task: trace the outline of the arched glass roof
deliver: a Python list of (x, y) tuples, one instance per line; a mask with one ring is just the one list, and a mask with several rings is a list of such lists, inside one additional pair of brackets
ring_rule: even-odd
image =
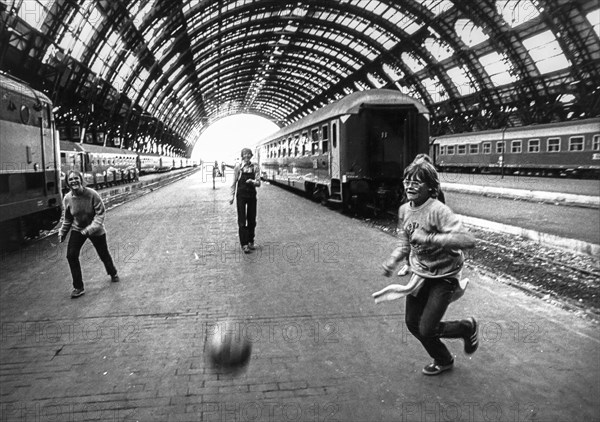
[(64, 127), (79, 126), (96, 142), (176, 155), (189, 155), (200, 134), (213, 122), (230, 114), (251, 113), (269, 118), (281, 126), (290, 123), (347, 93), (370, 88), (398, 89), (422, 101), (432, 112), (432, 135), (587, 117), (600, 114), (598, 83), (600, 79), (600, 9), (596, 0), (485, 0), (481, 1), (435, 0), (157, 0), (68, 0), (0, 0), (0, 70), (14, 74), (46, 92), (55, 103), (58, 122)]

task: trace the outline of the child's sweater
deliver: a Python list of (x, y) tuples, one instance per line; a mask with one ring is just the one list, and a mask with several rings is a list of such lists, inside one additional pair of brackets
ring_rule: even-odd
[[(391, 255), (398, 259), (410, 249), (409, 262), (413, 273), (425, 278), (440, 278), (454, 276), (459, 273), (463, 266), (464, 260), (462, 251), (458, 248), (451, 248), (460, 243), (460, 239), (465, 234), (470, 238), (457, 216), (444, 204), (437, 200), (431, 198), (418, 207), (413, 207), (408, 203), (401, 206), (399, 212), (399, 233), (400, 243)], [(433, 234), (435, 239), (429, 244), (411, 243), (410, 238), (413, 232), (420, 227), (428, 234)]]
[(88, 188), (84, 188), (84, 191), (78, 195), (73, 195), (72, 191), (65, 195), (63, 202), (63, 214), (62, 223), (59, 234), (65, 238), (71, 228), (75, 231), (81, 232), (85, 235), (95, 236), (99, 236), (106, 233), (104, 228), (105, 208), (100, 196), (95, 190)]

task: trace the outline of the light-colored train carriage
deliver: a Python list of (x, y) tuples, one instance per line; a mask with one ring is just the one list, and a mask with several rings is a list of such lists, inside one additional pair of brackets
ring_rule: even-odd
[(600, 173), (600, 118), (555, 123), (451, 135), (439, 137), (433, 140), (431, 153), (435, 158), (436, 164), (441, 171), (468, 172), (504, 172), (508, 174), (523, 174), (557, 176), (578, 176), (597, 177)]
[(86, 184), (91, 187), (100, 188), (109, 186), (120, 183), (125, 183), (134, 181), (138, 179), (139, 173), (137, 167), (137, 153), (127, 150), (116, 148), (66, 141), (60, 141), (61, 155), (62, 185), (63, 191), (67, 190), (65, 183), (64, 176), (71, 170), (75, 170), (79, 171), (83, 174)]

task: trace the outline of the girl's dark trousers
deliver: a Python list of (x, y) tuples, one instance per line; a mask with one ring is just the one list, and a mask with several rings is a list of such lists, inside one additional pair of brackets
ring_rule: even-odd
[(441, 321), (447, 309), (454, 292), (459, 282), (454, 278), (445, 278), (443, 279), (425, 279), (422, 287), (416, 296), (408, 295), (406, 301), (406, 324), (409, 330), (422, 344), (430, 356), (434, 359), (437, 364), (446, 365), (453, 362), (453, 357), (442, 342), (440, 338), (463, 338), (469, 334), (469, 322), (457, 321)]
[(67, 258), (70, 268), (73, 280), (73, 287), (76, 289), (83, 289), (84, 285), (82, 279), (82, 274), (79, 257), (84, 243), (89, 238), (97, 252), (105, 267), (107, 274), (112, 276), (118, 274), (107, 246), (106, 234), (99, 236), (83, 236), (80, 232), (72, 230), (71, 232), (67, 249)]
[(237, 196), (237, 209), (239, 233), (239, 237), (241, 246), (247, 245), (250, 243), (254, 243), (256, 222), (257, 204), (257, 197), (249, 197)]

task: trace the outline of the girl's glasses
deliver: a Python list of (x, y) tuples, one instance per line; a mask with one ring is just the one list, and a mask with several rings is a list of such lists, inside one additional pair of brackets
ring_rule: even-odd
[(419, 188), (425, 183), (423, 182), (411, 180), (404, 180), (403, 183), (405, 187), (412, 187)]

